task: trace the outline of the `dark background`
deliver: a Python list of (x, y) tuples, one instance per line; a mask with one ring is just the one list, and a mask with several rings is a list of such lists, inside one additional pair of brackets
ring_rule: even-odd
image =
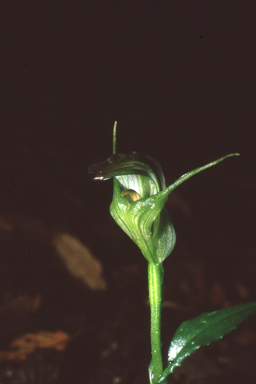
[[(254, 1), (234, 2), (223, 1), (101, 2), (71, 2), (65, 1), (24, 2), (2, 1), (0, 16), (1, 138), (0, 213), (33, 217), (74, 234), (87, 244), (102, 263), (107, 277), (111, 280), (111, 271), (119, 263), (123, 247), (129, 244), (109, 217), (108, 210), (112, 194), (112, 182), (93, 182), (87, 171), (88, 166), (109, 157), (112, 151), (112, 124), (117, 120), (117, 152), (142, 151), (156, 158), (162, 165), (168, 184), (186, 172), (231, 152), (240, 152), (240, 157), (227, 159), (219, 165), (196, 176), (185, 183), (175, 192), (179, 202), (171, 198), (169, 206), (177, 234), (177, 246), (172, 257), (180, 257), (184, 248), (190, 262), (194, 257), (202, 263), (209, 278), (216, 276), (223, 281), (240, 280), (249, 289), (252, 301), (256, 295), (255, 276), (255, 187), (255, 130), (256, 120), (255, 47), (256, 35)], [(1, 290), (19, 290), (14, 284), (6, 283)], [(128, 245), (134, 255), (132, 261), (141, 257), (135, 247)], [(146, 269), (146, 263), (141, 259), (141, 266)], [(27, 279), (21, 286), (25, 291)]]

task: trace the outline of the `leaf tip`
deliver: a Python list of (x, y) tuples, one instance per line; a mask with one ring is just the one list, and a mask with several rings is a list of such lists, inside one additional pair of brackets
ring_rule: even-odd
[(227, 157), (238, 156), (240, 156), (240, 153), (232, 153), (228, 155), (227, 156)]
[(113, 133), (113, 155), (117, 154), (116, 153), (116, 133), (117, 121), (114, 122)]

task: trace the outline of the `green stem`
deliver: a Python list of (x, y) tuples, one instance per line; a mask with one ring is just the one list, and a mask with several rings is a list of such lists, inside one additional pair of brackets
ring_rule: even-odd
[(150, 380), (151, 384), (155, 384), (163, 371), (163, 367), (161, 347), (161, 318), (162, 296), (163, 270), (162, 264), (155, 264), (151, 262), (148, 266), (149, 297), (151, 316), (151, 347), (152, 359), (149, 368)]

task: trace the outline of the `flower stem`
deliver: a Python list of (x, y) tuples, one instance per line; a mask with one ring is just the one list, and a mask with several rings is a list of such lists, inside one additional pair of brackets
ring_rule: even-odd
[(148, 266), (149, 297), (151, 316), (151, 347), (152, 359), (149, 368), (150, 380), (151, 384), (155, 384), (163, 371), (163, 367), (161, 347), (161, 318), (162, 296), (163, 270), (162, 264), (155, 264), (150, 262)]

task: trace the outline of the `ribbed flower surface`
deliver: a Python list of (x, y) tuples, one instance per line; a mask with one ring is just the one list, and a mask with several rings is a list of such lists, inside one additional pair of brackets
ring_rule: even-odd
[(195, 174), (216, 164), (228, 157), (239, 155), (237, 154), (229, 154), (202, 167), (198, 168), (183, 175), (174, 183), (166, 188), (165, 181), (162, 169), (159, 163), (152, 157), (136, 152), (126, 154), (114, 154), (106, 160), (98, 164), (90, 166), (88, 171), (95, 174), (95, 179), (101, 180), (114, 179), (114, 190), (113, 199), (110, 208), (110, 212), (112, 216), (117, 223), (138, 246), (148, 261), (157, 264), (162, 263), (166, 257), (170, 254), (174, 247), (176, 238), (174, 229), (165, 206), (168, 196), (176, 187)]

